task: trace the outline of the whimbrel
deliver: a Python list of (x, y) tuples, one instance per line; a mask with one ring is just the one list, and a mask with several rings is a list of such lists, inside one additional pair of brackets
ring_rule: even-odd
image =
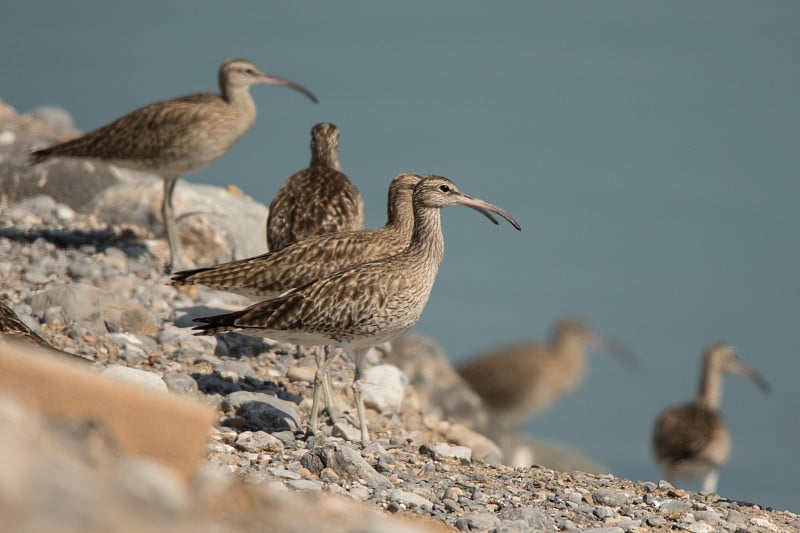
[(338, 159), (339, 129), (331, 123), (318, 123), (311, 128), (311, 161), (308, 167), (290, 176), (274, 197), (269, 207), (267, 222), (267, 233), (268, 249), (274, 252), (292, 243), (317, 235), (336, 232), (362, 230), (364, 225), (364, 203), (360, 193), (342, 171)]
[(449, 179), (438, 176), (428, 176), (415, 185), (413, 196), (414, 230), (408, 246), (398, 254), (382, 259), (359, 264), (307, 283), (276, 298), (259, 303), (237, 312), (195, 319), (203, 324), (195, 327), (199, 334), (208, 335), (237, 331), (296, 344), (340, 347), (354, 355), (356, 365), (353, 384), (362, 442), (369, 441), (360, 381), (368, 348), (392, 339), (414, 326), (426, 304), (444, 253), (444, 243), (441, 229), (440, 208), (459, 204), (499, 214), (519, 230), (519, 225), (512, 217), (496, 206), (463, 194)]
[(668, 480), (703, 478), (702, 491), (716, 492), (720, 468), (728, 461), (731, 447), (729, 435), (719, 409), (722, 395), (723, 374), (729, 372), (742, 375), (750, 379), (765, 392), (769, 392), (769, 385), (756, 371), (739, 361), (732, 346), (722, 344), (713, 344), (704, 351), (699, 391), (694, 401), (683, 405), (668, 408), (659, 415), (655, 424), (652, 443), (654, 455)]
[(205, 167), (218, 159), (251, 128), (256, 118), (256, 107), (249, 90), (252, 85), (261, 83), (282, 85), (300, 91), (313, 101), (317, 101), (313, 94), (303, 87), (287, 80), (263, 74), (250, 62), (240, 59), (231, 59), (224, 62), (219, 69), (219, 83), (221, 94), (201, 93), (157, 102), (138, 109), (102, 127), (72, 140), (31, 152), (31, 162), (35, 164), (52, 157), (75, 157), (101, 160), (122, 167), (156, 174), (164, 178), (164, 191), (161, 209), (170, 250), (172, 270), (184, 267), (179, 248), (172, 201), (173, 191), (179, 176)]
[(490, 412), (491, 433), (499, 433), (522, 422), (546, 409), (562, 397), (576, 388), (584, 378), (587, 364), (586, 353), (589, 348), (603, 348), (631, 363), (634, 357), (618, 343), (600, 336), (578, 319), (560, 319), (552, 328), (549, 340), (546, 344), (533, 343), (517, 344), (469, 361), (459, 368), (458, 372), (483, 400)]

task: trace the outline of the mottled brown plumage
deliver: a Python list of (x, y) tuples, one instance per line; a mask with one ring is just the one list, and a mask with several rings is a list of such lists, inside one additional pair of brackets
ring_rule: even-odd
[(731, 447), (729, 435), (719, 408), (721, 402), (723, 374), (729, 372), (741, 374), (751, 379), (766, 392), (769, 386), (756, 372), (739, 361), (732, 347), (722, 344), (716, 344), (707, 348), (704, 354), (700, 387), (694, 402), (666, 409), (657, 418), (653, 434), (653, 452), (668, 480), (703, 478), (703, 491), (716, 492), (719, 470), (728, 460)]
[(311, 129), (311, 161), (308, 167), (292, 175), (279, 190), (270, 204), (267, 225), (268, 250), (275, 251), (295, 242), (314, 236), (329, 233), (362, 230), (364, 225), (364, 206), (361, 194), (342, 171), (338, 159), (339, 131), (334, 124), (318, 123)]
[(605, 348), (633, 363), (633, 357), (617, 343), (601, 337), (582, 322), (574, 319), (561, 319), (554, 325), (547, 343), (521, 343), (469, 360), (458, 369), (459, 374), (482, 399), (490, 412), (491, 432), (498, 433), (517, 425), (545, 410), (565, 395), (574, 390), (583, 381), (586, 371), (586, 352), (591, 348)]
[(280, 250), (251, 258), (226, 263), (215, 266), (179, 272), (173, 275), (172, 282), (176, 285), (204, 285), (214, 289), (225, 290), (254, 298), (274, 298), (289, 289), (303, 285), (313, 280), (333, 273), (346, 267), (369, 260), (379, 259), (402, 251), (410, 241), (414, 222), (411, 198), (414, 186), (422, 179), (419, 175), (407, 173), (396, 176), (390, 185), (388, 199), (388, 223), (380, 228), (315, 236), (292, 244)]
[(102, 127), (72, 140), (32, 152), (30, 159), (35, 164), (52, 157), (71, 157), (97, 159), (126, 168), (157, 174), (164, 179), (164, 194), (162, 208), (173, 268), (182, 264), (177, 242), (177, 235), (172, 204), (172, 195), (178, 176), (205, 167), (219, 158), (241, 137), (250, 129), (256, 118), (256, 107), (249, 90), (251, 85), (261, 83), (284, 85), (298, 90), (316, 102), (316, 98), (306, 89), (292, 82), (263, 74), (253, 64), (241, 59), (232, 59), (224, 62), (219, 69), (220, 94), (202, 93), (157, 102), (138, 109)]
[(428, 176), (415, 185), (413, 196), (414, 228), (409, 245), (401, 252), (386, 258), (359, 264), (306, 284), (276, 298), (256, 304), (238, 312), (196, 319), (201, 325), (195, 328), (199, 334), (208, 335), (236, 331), (297, 344), (341, 347), (355, 355), (356, 365), (354, 388), (363, 442), (368, 440), (359, 382), (366, 352), (372, 346), (388, 341), (411, 328), (417, 321), (427, 301), (444, 252), (444, 244), (441, 229), (440, 208), (460, 204), (499, 214), (518, 229), (519, 225), (504, 211), (484, 201), (472, 198), (461, 193), (449, 179), (438, 176)]

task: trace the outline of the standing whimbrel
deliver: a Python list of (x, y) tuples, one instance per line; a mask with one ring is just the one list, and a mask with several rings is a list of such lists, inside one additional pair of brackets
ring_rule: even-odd
[(318, 123), (311, 128), (311, 160), (308, 167), (290, 176), (274, 197), (269, 207), (267, 222), (267, 241), (269, 251), (279, 250), (292, 243), (317, 235), (336, 232), (362, 230), (364, 225), (364, 203), (360, 193), (342, 171), (338, 159), (339, 129), (331, 123)]
[(728, 460), (731, 446), (728, 432), (719, 409), (722, 395), (723, 374), (729, 372), (742, 375), (752, 380), (765, 392), (769, 392), (769, 385), (756, 371), (739, 361), (732, 347), (724, 344), (714, 344), (707, 348), (704, 353), (699, 391), (694, 401), (665, 410), (658, 417), (655, 424), (652, 443), (655, 457), (669, 481), (703, 478), (703, 491), (716, 493), (719, 470)]
[(415, 185), (413, 196), (414, 228), (409, 245), (399, 253), (389, 257), (356, 265), (289, 291), (279, 297), (259, 303), (237, 312), (195, 319), (203, 324), (195, 328), (200, 334), (209, 335), (233, 331), (271, 338), (295, 344), (341, 347), (353, 355), (356, 362), (353, 387), (363, 443), (369, 441), (360, 382), (366, 353), (370, 347), (391, 340), (414, 326), (426, 304), (444, 253), (444, 243), (441, 229), (440, 208), (459, 204), (499, 214), (519, 230), (519, 225), (512, 217), (496, 206), (463, 194), (449, 179), (438, 176), (428, 176)]
[(459, 373), (484, 402), (490, 411), (491, 430), (494, 434), (517, 425), (546, 409), (566, 394), (574, 390), (583, 380), (587, 366), (586, 351), (592, 348), (604, 349), (630, 363), (635, 363), (634, 357), (618, 343), (597, 334), (581, 321), (569, 318), (558, 320), (552, 329), (548, 343), (530, 343), (514, 345), (469, 361), (458, 369)]
[(263, 74), (250, 62), (240, 59), (231, 59), (224, 62), (219, 69), (219, 83), (221, 94), (200, 93), (154, 103), (138, 109), (100, 128), (72, 140), (32, 152), (31, 163), (39, 163), (51, 157), (72, 157), (97, 159), (122, 167), (156, 174), (164, 178), (164, 193), (162, 211), (171, 257), (171, 269), (182, 268), (183, 262), (178, 246), (178, 239), (173, 210), (172, 195), (178, 177), (206, 166), (217, 160), (240, 138), (251, 128), (256, 118), (256, 107), (249, 90), (252, 85), (261, 83), (282, 85), (300, 91), (313, 101), (317, 101), (313, 94), (301, 86), (283, 79)]

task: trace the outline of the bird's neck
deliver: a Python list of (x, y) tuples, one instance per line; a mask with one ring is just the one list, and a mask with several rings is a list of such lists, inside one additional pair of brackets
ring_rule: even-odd
[(712, 409), (717, 409), (721, 402), (723, 383), (723, 373), (717, 369), (712, 368), (707, 364), (703, 366), (698, 394), (697, 401), (702, 404)]
[(312, 146), (310, 166), (319, 166), (331, 168), (338, 170), (342, 169), (338, 160), (336, 147), (330, 146)]
[(564, 362), (564, 366), (573, 371), (571, 375), (574, 375), (579, 381), (582, 376), (586, 362), (586, 347), (584, 343), (578, 339), (566, 338), (555, 339), (551, 346), (551, 351), (554, 356), (558, 357)]
[(444, 254), (444, 242), (441, 225), (440, 209), (414, 205), (414, 223), (412, 237), (408, 249), (409, 253), (416, 254), (422, 254), (427, 260), (431, 264), (437, 269), (441, 262)]
[(405, 235), (411, 235), (414, 227), (414, 215), (410, 197), (403, 197), (399, 194), (390, 196), (388, 206), (388, 214), (387, 225), (400, 231)]
[(227, 85), (222, 87), (222, 96), (223, 100), (233, 107), (249, 111), (255, 114), (256, 106), (251, 94), (249, 86), (233, 86)]

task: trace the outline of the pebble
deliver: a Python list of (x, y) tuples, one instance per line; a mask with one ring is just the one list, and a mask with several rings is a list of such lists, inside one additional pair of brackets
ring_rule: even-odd
[(166, 394), (168, 391), (167, 385), (159, 374), (125, 366), (118, 365), (104, 368), (100, 373), (102, 375), (112, 379), (129, 383), (153, 391)]

